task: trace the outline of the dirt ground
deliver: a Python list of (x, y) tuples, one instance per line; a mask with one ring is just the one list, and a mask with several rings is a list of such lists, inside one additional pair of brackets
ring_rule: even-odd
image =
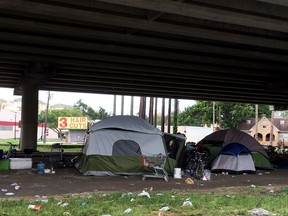
[[(126, 192), (140, 192), (144, 189), (147, 189), (159, 192), (177, 190), (183, 192), (203, 191), (204, 192), (221, 190), (230, 187), (259, 187), (261, 186), (273, 189), (288, 185), (287, 184), (288, 169), (275, 169), (267, 171), (259, 171), (255, 174), (227, 175), (211, 173), (211, 181), (199, 180), (194, 180), (194, 184), (188, 184), (184, 181), (191, 176), (184, 174), (181, 179), (170, 176), (168, 182), (161, 178), (148, 178), (144, 181), (142, 180), (142, 176), (107, 176), (103, 177), (89, 176), (85, 176), (74, 168), (59, 168), (55, 170), (55, 174), (38, 174), (36, 169), (0, 171), (0, 198), (21, 197), (49, 196), (71, 194), (89, 193), (115, 191)], [(16, 190), (18, 184), (19, 189)], [(9, 194), (13, 193), (13, 195), (6, 195)]]

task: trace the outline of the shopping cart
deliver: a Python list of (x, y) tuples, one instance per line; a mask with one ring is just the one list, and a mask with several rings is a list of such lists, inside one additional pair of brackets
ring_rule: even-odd
[(154, 171), (154, 173), (144, 174), (143, 173), (142, 180), (145, 181), (147, 177), (148, 178), (163, 178), (167, 183), (168, 181), (168, 174), (165, 170), (164, 168), (166, 160), (166, 155), (164, 155), (160, 153), (160, 154), (155, 155), (151, 156), (143, 156), (143, 165), (147, 167), (152, 168)]
[(63, 144), (61, 143), (55, 143), (51, 145), (50, 157), (49, 160), (51, 167), (63, 167), (67, 166), (65, 164), (64, 153)]

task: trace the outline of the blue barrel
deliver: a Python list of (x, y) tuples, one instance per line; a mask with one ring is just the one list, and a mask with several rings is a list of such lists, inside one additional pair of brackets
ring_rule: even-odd
[(41, 162), (37, 164), (37, 170), (38, 174), (44, 174), (45, 166), (45, 165), (41, 160)]

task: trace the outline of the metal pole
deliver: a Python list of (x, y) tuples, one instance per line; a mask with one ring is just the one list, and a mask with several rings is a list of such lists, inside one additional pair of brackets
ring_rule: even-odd
[(124, 95), (122, 95), (121, 98), (121, 115), (124, 115)]
[(14, 140), (16, 140), (16, 112), (15, 112), (14, 125)]
[(42, 128), (41, 137), (41, 141), (43, 141), (44, 133), (44, 123), (42, 121)]
[(272, 110), (271, 117), (271, 121), (270, 134), (269, 145), (273, 146), (273, 137), (274, 137), (273, 133), (274, 119), (274, 110)]
[(215, 121), (215, 101), (213, 101), (213, 117), (212, 130), (214, 133)]
[(114, 95), (113, 106), (113, 116), (117, 115), (116, 114), (116, 95)]
[(255, 104), (255, 138), (258, 142), (259, 141), (258, 138), (258, 104)]
[(170, 133), (171, 123), (171, 98), (169, 98), (168, 101), (168, 112), (167, 127), (167, 132)]
[(155, 99), (155, 104), (154, 117), (154, 125), (156, 128), (157, 124), (157, 105), (158, 107), (157, 100), (157, 96)]
[[(9, 110), (9, 111), (14, 113), (14, 127), (13, 125), (14, 129), (14, 132), (13, 130), (14, 134), (14, 140), (16, 140), (16, 129), (17, 125), (16, 122), (17, 118), (16, 120), (17, 116), (17, 112), (15, 111)], [(9, 120), (12, 122), (12, 119)]]
[(153, 124), (153, 116), (154, 102), (154, 98), (152, 97), (150, 97), (149, 106), (149, 123)]
[(131, 96), (131, 100), (130, 109), (130, 115), (133, 116), (134, 114), (134, 96)]
[(143, 118), (144, 120), (145, 118), (146, 112), (145, 108), (146, 110), (146, 98), (145, 97), (141, 97), (140, 100), (139, 113), (139, 117)]
[(48, 113), (49, 106), (50, 96), (50, 91), (48, 91), (48, 96), (46, 109), (45, 113), (45, 117), (44, 130), (44, 134), (43, 143), (46, 143), (46, 133), (47, 127)]
[(179, 100), (177, 99), (173, 100), (175, 101), (174, 104), (174, 109), (173, 124), (173, 132), (175, 135), (178, 131), (178, 121), (179, 105)]
[(162, 105), (161, 120), (161, 131), (164, 132), (165, 130), (165, 98), (162, 98)]

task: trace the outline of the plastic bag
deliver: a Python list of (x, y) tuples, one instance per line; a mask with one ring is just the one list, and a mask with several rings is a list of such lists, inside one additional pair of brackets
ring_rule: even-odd
[(211, 171), (206, 169), (205, 169), (203, 173), (203, 179), (202, 180), (210, 181), (211, 179)]

